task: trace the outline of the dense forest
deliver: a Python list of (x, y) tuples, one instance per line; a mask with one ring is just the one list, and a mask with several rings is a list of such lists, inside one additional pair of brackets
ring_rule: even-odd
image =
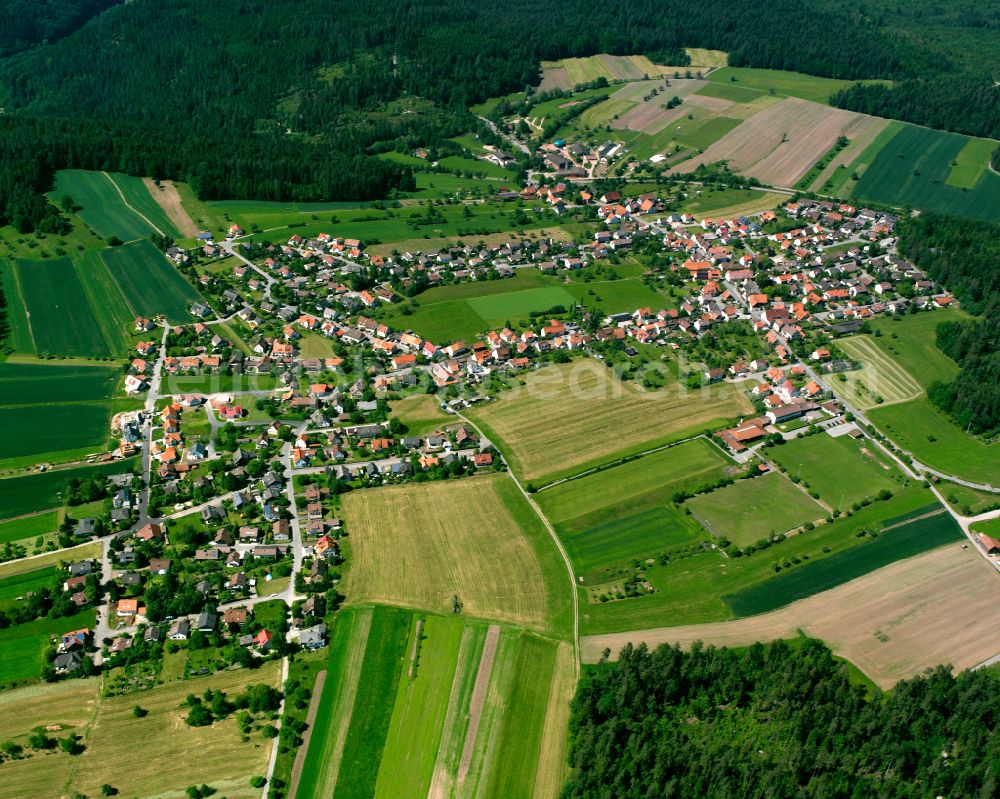
[(900, 249), (904, 255), (955, 294), (964, 310), (983, 319), (940, 324), (937, 330), (937, 346), (963, 368), (951, 383), (938, 382), (929, 388), (928, 395), (932, 402), (953, 417), (958, 424), (974, 433), (990, 436), (1000, 434), (1000, 225), (979, 223), (936, 214), (922, 214), (905, 220), (900, 227)]
[[(684, 46), (726, 49), (733, 65), (793, 70), (839, 78), (886, 78), (901, 82), (889, 93), (844, 93), (841, 102), (854, 103), (956, 129), (993, 131), (1000, 116), (994, 97), (982, 92), (982, 72), (968, 74), (975, 91), (952, 92), (953, 83), (937, 80), (967, 69), (928, 47), (904, 26), (904, 14), (868, 17), (851, 5), (778, 0), (768, 5), (768, 24), (762, 24), (759, 5), (745, 0), (670, 1), (638, 0), (609, 12), (594, 0), (569, 0), (554, 7), (532, 1), (387, 0), (376, 9), (343, 0), (239, 0), (214, 4), (190, 0), (135, 0), (105, 9), (108, 0), (46, 0), (37, 15), (25, 10), (25, 0), (0, 0), (0, 13), (27, 18), (0, 34), (0, 93), (4, 122), (0, 138), (26, 139), (44, 128), (46, 146), (27, 150), (16, 143), (0, 143), (1, 155), (15, 152), (30, 165), (0, 158), (0, 224), (16, 219), (22, 231), (54, 224), (38, 192), (56, 170), (98, 159), (92, 141), (104, 137), (103, 158), (129, 172), (188, 179), (207, 195), (280, 199), (352, 199), (382, 196), (413, 185), (407, 170), (387, 169), (372, 157), (375, 152), (419, 144), (429, 147), (476, 125), (468, 105), (537, 84), (539, 61), (598, 53), (647, 54), (659, 63), (687, 64)], [(903, 86), (924, 86), (935, 96), (918, 105)]]
[(0, 0), (0, 56), (4, 56), (42, 44), (54, 42), (77, 29), (98, 13), (116, 4), (120, 0)]
[(627, 646), (617, 663), (601, 665), (581, 683), (572, 706), (570, 759), (572, 770), (562, 798), (645, 799), (649, 797), (685, 799), (800, 799), (914, 799), (934, 796), (985, 799), (1000, 793), (1000, 681), (983, 671), (953, 676), (946, 667), (898, 684), (890, 694), (868, 697), (863, 689), (850, 684), (846, 670), (821, 642), (811, 641), (796, 649), (781, 641), (739, 650), (694, 647), (689, 654), (664, 645), (655, 651)]

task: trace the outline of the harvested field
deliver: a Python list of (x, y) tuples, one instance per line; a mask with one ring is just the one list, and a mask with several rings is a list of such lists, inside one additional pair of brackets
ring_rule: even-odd
[[(597, 56), (610, 73), (619, 79), (628, 80), (638, 80), (644, 78), (644, 73), (629, 56), (618, 56), (603, 54)], [(646, 76), (652, 77), (652, 73), (646, 73)]]
[(735, 104), (733, 100), (716, 97), (697, 92), (692, 94), (687, 98), (686, 103), (693, 105), (715, 112), (720, 112), (724, 111)]
[(837, 342), (849, 356), (862, 364), (862, 368), (844, 373), (845, 381), (836, 380), (834, 384), (850, 403), (863, 411), (881, 405), (890, 405), (915, 399), (924, 394), (920, 384), (867, 336), (852, 336)]
[(572, 90), (573, 84), (565, 67), (561, 66), (559, 62), (542, 62), (542, 78), (538, 88), (538, 92), (547, 92), (557, 89), (567, 91)]
[(522, 385), (502, 394), (498, 400), (477, 408), (469, 414), (486, 427), (490, 439), (504, 450), (513, 469), (525, 479), (542, 483), (684, 437), (749, 411), (751, 405), (736, 386), (722, 383), (693, 392), (677, 383), (659, 391), (645, 391), (633, 382), (622, 383), (605, 366), (588, 359), (532, 372)]
[(158, 184), (150, 178), (144, 178), (143, 182), (151, 195), (183, 237), (195, 237), (200, 231), (190, 217), (187, 211), (183, 206), (178, 191), (171, 180), (160, 180)]
[(538, 629), (549, 629), (562, 622), (570, 601), (565, 569), (543, 527), (507, 476), (493, 475), (446, 483), (416, 484), (353, 492), (344, 496), (343, 511), (350, 534), (353, 564), (345, 580), (345, 593), (354, 602), (376, 601), (446, 613), (453, 611), (453, 597), (459, 598), (467, 615), (518, 623)]
[(994, 569), (977, 553), (952, 544), (894, 564), (826, 592), (801, 601), (779, 611), (742, 620), (585, 637), (581, 640), (583, 662), (596, 662), (606, 646), (611, 649), (613, 658), (626, 642), (673, 643), (689, 646), (695, 641), (724, 646), (745, 646), (758, 641), (796, 637), (799, 629), (828, 643), (837, 654), (850, 660), (882, 688), (890, 688), (900, 679), (911, 677), (936, 664), (949, 663), (957, 670), (968, 668), (996, 654), (1000, 637), (1000, 618), (993, 611), (1000, 599), (1000, 582)]
[[(668, 126), (671, 122), (687, 115), (691, 109), (682, 104), (672, 109), (665, 109), (665, 104), (673, 96), (684, 98), (692, 94), (703, 84), (700, 80), (672, 80), (668, 89), (663, 89), (662, 82), (646, 82), (628, 87), (630, 91), (620, 90), (611, 97), (617, 100), (628, 100), (639, 104), (625, 113), (612, 123), (612, 127), (619, 129), (628, 129), (654, 135)], [(642, 100), (655, 86), (660, 88), (658, 95), (647, 100)], [(637, 91), (641, 85), (644, 91)]]
[[(38, 686), (0, 694), (0, 737), (23, 744), (34, 727), (58, 723), (64, 728), (57, 738), (70, 731), (83, 736), (87, 749), (76, 758), (63, 753), (37, 754), (1, 765), (0, 798), (13, 799), (75, 795), (101, 796), (101, 784), (111, 784), (125, 797), (180, 796), (188, 785), (207, 783), (232, 799), (259, 797), (261, 792), (250, 785), (250, 776), (265, 772), (272, 743), (257, 733), (244, 743), (234, 715), (206, 727), (192, 728), (182, 722), (186, 712), (183, 702), (186, 695), (220, 688), (232, 697), (251, 684), (277, 685), (281, 666), (275, 660), (254, 671), (248, 669), (178, 682), (131, 695), (103, 699), (99, 697), (100, 680), (73, 680), (55, 685)], [(170, 750), (170, 758), (121, 758), (122, 741), (149, 741), (155, 740)], [(139, 701), (149, 714), (137, 719), (132, 710)]]
[(774, 185), (791, 186), (831, 149), (840, 135), (862, 124), (864, 116), (793, 98), (787, 98), (754, 115), (703, 153), (675, 168), (674, 172), (687, 172), (702, 164), (727, 161), (732, 169)]
[(823, 191), (823, 187), (832, 180), (841, 166), (849, 167), (852, 162), (863, 153), (866, 149), (887, 126), (890, 121), (877, 117), (865, 116), (863, 121), (857, 124), (852, 132), (844, 133), (852, 140), (843, 150), (836, 155), (809, 187), (811, 191)]
[(718, 219), (727, 219), (756, 214), (766, 210), (775, 208), (781, 203), (787, 200), (787, 195), (774, 192), (763, 192), (757, 198), (734, 204), (701, 212), (693, 202), (690, 208), (686, 205), (681, 209), (693, 213), (697, 216)]

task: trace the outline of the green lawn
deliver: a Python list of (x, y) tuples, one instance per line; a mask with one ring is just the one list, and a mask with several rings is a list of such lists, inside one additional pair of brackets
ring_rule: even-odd
[(565, 289), (575, 298), (576, 302), (589, 308), (600, 314), (608, 314), (631, 311), (644, 307), (649, 307), (658, 310), (665, 307), (669, 304), (666, 296), (646, 286), (641, 280), (633, 278), (625, 278), (617, 280), (598, 280), (586, 282), (575, 282), (565, 285)]
[(104, 261), (113, 277), (120, 287), (130, 307), (136, 315), (151, 316), (162, 314), (171, 322), (187, 322), (193, 319), (188, 309), (193, 302), (206, 302), (197, 291), (150, 241), (144, 240), (106, 250), (102, 255)]
[[(443, 344), (458, 339), (469, 339), (491, 328), (501, 326), (509, 319), (514, 322), (531, 311), (544, 311), (559, 304), (567, 308), (573, 303), (573, 296), (553, 280), (532, 269), (518, 270), (512, 279), (455, 284), (433, 288), (415, 297), (415, 308), (401, 302), (378, 311), (378, 318), (395, 329), (411, 329), (420, 335), (436, 343)], [(404, 313), (405, 307), (411, 307), (412, 313)]]
[[(923, 519), (918, 519), (882, 533), (874, 540), (824, 559), (799, 566), (749, 588), (723, 597), (736, 616), (748, 616), (771, 611), (795, 601), (835, 587), (894, 562), (964, 538), (962, 531), (951, 515), (943, 511), (936, 515)], [(933, 504), (928, 510), (941, 507)]]
[(1000, 518), (995, 518), (986, 521), (978, 522), (972, 525), (972, 530), (977, 533), (989, 535), (1000, 540)]
[(528, 314), (533, 311), (538, 311), (558, 307), (569, 310), (574, 303), (574, 297), (560, 286), (551, 286), (504, 293), (495, 295), (472, 298), (466, 301), (473, 311), (490, 324), (502, 324), (504, 320)]
[(760, 97), (761, 92), (759, 88), (746, 87), (736, 82), (719, 83), (712, 82), (699, 89), (696, 94), (728, 100), (738, 103), (748, 103)]
[(35, 570), (0, 578), (0, 609), (16, 604), (17, 600), (24, 597), (28, 592), (35, 592), (51, 586), (57, 571), (54, 566), (47, 566)]
[(137, 457), (102, 465), (92, 465), (0, 479), (0, 518), (7, 519), (45, 509), (55, 508), (63, 504), (59, 495), (68, 479), (75, 477), (89, 477), (96, 473), (105, 475), (136, 471), (139, 465)]
[(83, 628), (93, 628), (95, 621), (95, 610), (89, 609), (71, 616), (57, 619), (44, 618), (25, 624), (17, 625), (0, 630), (0, 683), (5, 685), (40, 679), (45, 661), (45, 652), (49, 648), (52, 637), (71, 631)]
[(775, 533), (781, 533), (822, 517), (825, 513), (822, 507), (782, 475), (776, 473), (737, 482), (731, 485), (689, 500), (687, 505), (695, 516), (717, 536), (727, 538), (742, 548)]
[(885, 458), (880, 457), (869, 442), (856, 440), (846, 435), (834, 438), (823, 433), (815, 435), (804, 436), (767, 450), (767, 456), (784, 468), (790, 476), (800, 478), (803, 485), (817, 492), (822, 500), (833, 508), (846, 509), (853, 503), (868, 497), (873, 498), (883, 489), (896, 491), (902, 476)]
[[(852, 85), (857, 81), (826, 78), (788, 71), (737, 67), (723, 67), (706, 76), (708, 81), (732, 88), (742, 88), (759, 92), (790, 96), (824, 104), (828, 103), (829, 97), (838, 91)], [(712, 96), (720, 96), (745, 103), (747, 95), (743, 95), (739, 98), (717, 94)], [(884, 83), (884, 81), (860, 81), (864, 83)]]
[(792, 536), (782, 542), (744, 557), (726, 557), (716, 549), (673, 560), (664, 565), (657, 563), (645, 568), (645, 578), (654, 586), (654, 593), (621, 601), (602, 603), (586, 601), (594, 586), (581, 589), (581, 634), (595, 634), (670, 625), (694, 624), (733, 618), (733, 612), (722, 598), (775, 577), (775, 565), (785, 561), (814, 562), (863, 544), (867, 539), (856, 536), (859, 529), (878, 530), (887, 519), (915, 514), (935, 501), (929, 490), (917, 487), (900, 489), (889, 501), (873, 503), (853, 514), (819, 526), (813, 531)]
[(962, 515), (969, 516), (977, 515), (1000, 507), (1000, 493), (980, 491), (958, 484), (942, 480), (937, 486), (942, 495), (949, 504)]
[[(275, 377), (269, 374), (258, 375), (246, 374), (196, 374), (194, 375), (180, 375), (165, 377), (161, 391), (166, 394), (240, 392), (274, 389), (277, 381)], [(253, 398), (248, 398), (244, 405), (253, 405)]]

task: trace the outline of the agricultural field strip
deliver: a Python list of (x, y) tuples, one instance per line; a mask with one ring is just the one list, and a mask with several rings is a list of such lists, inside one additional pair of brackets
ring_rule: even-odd
[[(324, 687), (324, 693), (330, 692), (328, 711), (321, 716), (326, 725), (311, 736), (310, 747), (315, 753), (307, 757), (306, 772), (310, 779), (300, 783), (297, 799), (311, 797), (330, 797), (338, 783), (341, 761), (352, 716), (373, 615), (371, 608), (363, 608), (353, 612), (350, 617), (350, 629), (341, 645), (345, 651), (343, 668), (336, 678), (331, 678)], [(327, 710), (327, 702), (322, 700), (320, 710)], [(345, 623), (342, 616), (339, 624)]]
[[(652, 647), (662, 643), (678, 643), (686, 647), (697, 641), (720, 646), (745, 646), (758, 641), (796, 637), (799, 629), (828, 643), (837, 654), (847, 658), (883, 688), (889, 688), (902, 678), (911, 677), (939, 663), (950, 662), (956, 670), (972, 667), (995, 654), (1000, 636), (1000, 618), (992, 610), (1000, 600), (1000, 585), (993, 568), (977, 554), (953, 544), (898, 562), (777, 611), (740, 620), (590, 636), (581, 639), (583, 662), (595, 663), (607, 646), (615, 657), (624, 643), (644, 641)], [(971, 595), (968, 586), (978, 586)]]
[(493, 624), (488, 628), (479, 662), (477, 674), (469, 704), (469, 721), (457, 772), (457, 780), (460, 786), (467, 779), (473, 756), (487, 695), (487, 689), (490, 684), (493, 665), (500, 639), (500, 626)]
[[(844, 338), (838, 342), (848, 355), (862, 363), (862, 370), (844, 373), (847, 380), (840, 384), (840, 388), (849, 387), (852, 401), (863, 409), (904, 402), (915, 399), (923, 395), (923, 390), (919, 383), (896, 362), (868, 338), (861, 336)], [(884, 400), (881, 404), (875, 400), (874, 396), (880, 396)], [(859, 383), (864, 384), (864, 392), (856, 388)]]

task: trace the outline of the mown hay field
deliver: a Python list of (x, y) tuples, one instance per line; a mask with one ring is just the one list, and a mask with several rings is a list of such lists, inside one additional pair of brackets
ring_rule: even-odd
[[(827, 78), (789, 71), (756, 68), (730, 67), (726, 66), (713, 72), (706, 79), (710, 81), (754, 90), (764, 93), (770, 93), (803, 99), (816, 103), (827, 103), (830, 96), (840, 90), (852, 85), (857, 81)], [(859, 82), (867, 84), (884, 83), (886, 81), (867, 80)]]
[(574, 674), (571, 645), (510, 628), (455, 616), (422, 615), (395, 607), (351, 607), (339, 615), (332, 631), (328, 672), (296, 795), (300, 799), (324, 796), (426, 797), (556, 796), (565, 777), (566, 723)]
[(834, 436), (819, 434), (800, 437), (768, 450), (768, 457), (784, 469), (792, 477), (801, 479), (803, 485), (817, 492), (821, 500), (831, 507), (846, 510), (851, 504), (867, 497), (874, 498), (882, 490), (896, 490), (903, 475), (866, 439), (858, 441), (847, 435)]
[(869, 124), (866, 116), (790, 97), (757, 112), (702, 153), (674, 168), (674, 172), (689, 172), (699, 165), (726, 161), (732, 169), (757, 178), (765, 183), (781, 186), (791, 186), (812, 168), (833, 146), (840, 135), (859, 135)]
[[(66, 725), (55, 737), (63, 737), (70, 731), (82, 736), (86, 750), (76, 758), (57, 750), (1, 765), (0, 798), (19, 799), (30, 796), (101, 795), (101, 785), (112, 784), (123, 797), (152, 797), (167, 794), (181, 796), (188, 785), (208, 783), (225, 796), (243, 799), (260, 796), (260, 790), (250, 786), (251, 776), (265, 773), (272, 741), (254, 732), (249, 742), (242, 742), (235, 715), (206, 727), (191, 728), (182, 721), (188, 712), (181, 706), (188, 693), (200, 694), (209, 688), (225, 690), (231, 697), (251, 684), (267, 683), (276, 687), (280, 680), (280, 662), (271, 662), (256, 670), (229, 671), (208, 677), (180, 681), (141, 692), (112, 698), (99, 698), (99, 680), (73, 680), (58, 685), (21, 689), (0, 695), (0, 706), (18, 709), (0, 714), (0, 736), (23, 744), (34, 727), (52, 724)], [(122, 741), (157, 741), (169, 755), (165, 757), (122, 756)], [(139, 703), (149, 714), (136, 719), (133, 709)]]
[(445, 613), (453, 611), (453, 597), (458, 596), (467, 615), (521, 624), (536, 629), (563, 632), (567, 629), (570, 591), (564, 565), (542, 525), (508, 477), (500, 474), (455, 481), (407, 485), (352, 492), (343, 498), (343, 514), (349, 534), (352, 565), (344, 580), (344, 594), (356, 603), (373, 601)]
[(185, 322), (192, 318), (188, 308), (193, 302), (205, 302), (200, 294), (147, 239), (104, 251), (102, 257), (113, 277), (120, 287), (130, 307), (136, 315), (151, 316), (162, 314), (171, 322)]
[(868, 418), (898, 446), (910, 452), (922, 464), (958, 478), (996, 486), (1000, 485), (1000, 441), (989, 444), (978, 438), (970, 435), (925, 398), (921, 398), (888, 406), (883, 405), (868, 411)]
[(684, 489), (693, 489), (724, 477), (731, 466), (730, 459), (705, 439), (696, 439), (656, 453), (540, 491), (534, 497), (555, 527), (567, 550), (576, 574), (591, 582), (607, 579), (616, 568), (681, 544), (693, 542), (705, 536), (705, 532), (693, 518), (678, 511), (671, 505), (674, 492)]
[(673, 643), (687, 647), (696, 641), (723, 646), (746, 646), (757, 641), (797, 637), (799, 630), (824, 641), (839, 655), (847, 658), (882, 688), (891, 688), (898, 680), (911, 677), (941, 663), (949, 663), (957, 670), (968, 668), (996, 654), (996, 642), (1000, 636), (1000, 618), (992, 610), (1000, 600), (1000, 584), (993, 568), (975, 551), (963, 549), (956, 543), (896, 563), (772, 613), (734, 621), (652, 629), (587, 637), (581, 640), (583, 662), (597, 662), (606, 646), (614, 658), (626, 642)]
[(496, 400), (470, 411), (470, 416), (484, 428), (491, 441), (503, 450), (512, 468), (524, 479), (541, 484), (634, 453), (702, 432), (750, 410), (749, 402), (738, 387), (724, 383), (700, 390), (689, 390), (677, 383), (659, 391), (645, 391), (632, 382), (622, 382), (602, 365), (589, 359), (545, 368), (529, 374), (523, 385), (507, 391)]
[(824, 509), (804, 492), (778, 472), (750, 479), (739, 480), (728, 486), (693, 498), (686, 503), (692, 514), (717, 536), (727, 538), (741, 548), (776, 533), (783, 533), (809, 522), (815, 522), (825, 515)]
[(886, 404), (900, 403), (915, 399), (924, 393), (919, 383), (868, 337), (858, 336), (840, 340), (838, 344), (852, 359), (861, 363), (862, 368), (843, 373), (844, 379), (836, 379), (833, 384), (849, 403), (863, 410)]

